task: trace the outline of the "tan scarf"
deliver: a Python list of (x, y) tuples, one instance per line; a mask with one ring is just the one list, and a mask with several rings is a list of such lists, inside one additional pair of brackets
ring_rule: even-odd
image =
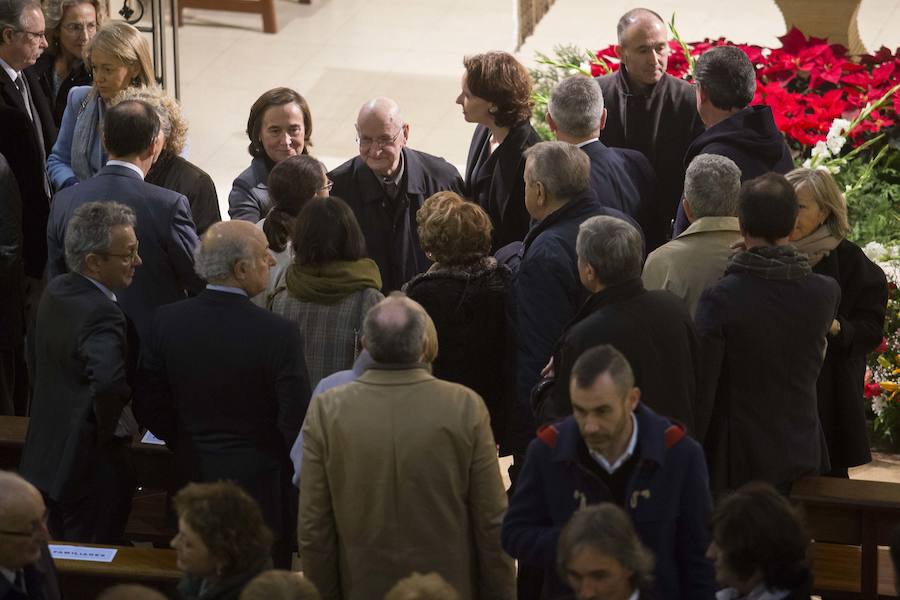
[(811, 267), (813, 267), (838, 246), (842, 240), (833, 236), (827, 225), (822, 224), (817, 230), (805, 237), (792, 243), (798, 251), (807, 255)]

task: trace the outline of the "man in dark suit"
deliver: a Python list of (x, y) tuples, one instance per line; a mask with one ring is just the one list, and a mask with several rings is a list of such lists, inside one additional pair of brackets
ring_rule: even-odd
[(689, 145), (704, 129), (697, 112), (694, 89), (690, 83), (672, 76), (666, 72), (670, 48), (666, 24), (658, 14), (645, 8), (635, 8), (622, 15), (617, 26), (617, 52), (621, 62), (618, 71), (597, 78), (609, 113), (600, 139), (609, 147), (637, 149), (648, 158), (658, 178), (660, 218), (665, 222), (667, 234), (682, 197), (685, 168), (681, 162)]
[(72, 271), (50, 281), (40, 303), (35, 335), (33, 365), (34, 392), (20, 472), (41, 491), (49, 507), (50, 529), (57, 540), (110, 544), (120, 543), (130, 508), (135, 481), (129, 446), (138, 427), (130, 408), (131, 390), (129, 379), (135, 372), (138, 340), (117, 302), (116, 291), (130, 286), (136, 267), (141, 265), (134, 228), (135, 213), (124, 205), (108, 203), (88, 203), (75, 210), (66, 231), (66, 259)]
[(198, 242), (187, 199), (181, 194), (144, 182), (143, 178), (160, 151), (159, 120), (153, 108), (141, 101), (125, 101), (107, 110), (104, 121), (104, 143), (109, 156), (107, 164), (93, 178), (60, 192), (54, 197), (47, 233), (49, 252), (48, 272), (51, 278), (67, 271), (62, 252), (66, 222), (77, 207), (88, 202), (119, 202), (133, 209), (137, 217), (135, 228), (145, 265), (135, 276), (134, 284), (120, 293), (120, 302), (125, 312), (134, 322), (142, 339), (149, 331), (151, 314), (156, 307), (183, 299), (187, 292), (199, 292), (203, 285), (193, 269), (193, 254)]
[(54, 566), (47, 547), (49, 536), (46, 520), (46, 508), (39, 491), (19, 475), (8, 471), (0, 471), (0, 600), (59, 600), (61, 596)]
[(597, 216), (584, 221), (579, 229), (576, 245), (580, 281), (591, 295), (580, 308), (561, 337), (553, 356), (553, 367), (557, 381), (548, 400), (539, 409), (545, 423), (572, 414), (569, 381), (574, 364), (585, 350), (604, 343), (613, 346), (626, 357), (634, 372), (635, 383), (641, 390), (641, 401), (656, 413), (677, 421), (687, 428), (687, 433), (695, 436), (695, 408), (700, 366), (699, 347), (691, 317), (678, 298), (668, 291), (645, 291), (641, 281), (641, 241), (638, 232), (628, 223), (606, 216)]
[(799, 209), (793, 186), (780, 174), (770, 173), (743, 183), (738, 206), (738, 219), (746, 250), (733, 256), (722, 278), (701, 295), (695, 317), (703, 352), (703, 384), (700, 396), (704, 410), (698, 418), (710, 422), (704, 442), (713, 493), (725, 494), (754, 479), (769, 482), (786, 495), (798, 477), (830, 472), (829, 454), (819, 416), (817, 382), (828, 344), (826, 338), (836, 316), (841, 294), (839, 285), (833, 278), (812, 272), (808, 257), (789, 243)]
[(0, 152), (0, 291), (0, 364), (0, 415), (16, 415), (17, 391), (23, 388), (18, 382), (20, 367), (23, 336), (23, 294), (24, 288), (22, 266), (22, 209), (19, 189), (5, 156)]
[(594, 80), (583, 76), (575, 76), (560, 81), (552, 90), (546, 119), (557, 140), (574, 144), (587, 154), (591, 162), (591, 189), (602, 206), (618, 210), (627, 214), (638, 222), (646, 239), (647, 253), (665, 242), (665, 216), (660, 214), (656, 197), (656, 176), (648, 159), (636, 150), (608, 147), (598, 139), (606, 121), (606, 111), (601, 90)]
[(384, 293), (398, 289), (415, 275), (427, 270), (431, 263), (420, 246), (416, 222), (416, 213), (426, 199), (438, 191), (450, 190), (462, 193), (463, 183), (458, 171), (443, 159), (407, 147), (410, 126), (402, 120), (397, 102), (386, 98), (376, 98), (364, 104), (359, 113), (356, 125), (360, 155), (337, 167), (328, 176), (335, 183), (330, 195), (344, 199), (353, 209), (365, 236), (368, 252), (381, 271)]
[(311, 395), (300, 333), (295, 324), (254, 305), (249, 299), (267, 288), (269, 267), (274, 264), (264, 233), (246, 220), (216, 223), (208, 229), (196, 257), (197, 272), (210, 283), (199, 296), (159, 308), (142, 352), (136, 407), (139, 420), (174, 451), (183, 481), (204, 482), (230, 478), (245, 488), (259, 503), (268, 525), (276, 536), (274, 556), (278, 568), (289, 568), (291, 543), (295, 540), (297, 499), (291, 480), (293, 470), (288, 453), (300, 430)]

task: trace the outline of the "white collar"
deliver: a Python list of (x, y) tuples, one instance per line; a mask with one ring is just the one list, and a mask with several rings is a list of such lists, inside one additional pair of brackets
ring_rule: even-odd
[(595, 138), (587, 140), (574, 145), (577, 147), (580, 148), (593, 143), (599, 141), (599, 138)]
[(12, 68), (10, 65), (1, 58), (0, 59), (0, 65), (14, 83), (17, 79), (21, 73)]
[(92, 283), (112, 301), (117, 303), (117, 298), (114, 292), (100, 282), (88, 276), (78, 273)]
[(6, 568), (7, 567), (0, 566), (0, 574), (8, 580), (11, 585), (15, 584), (15, 580), (17, 571)]
[(620, 457), (611, 464), (608, 461), (605, 457), (589, 448), (588, 450), (591, 457), (606, 471), (611, 475), (617, 470), (634, 454), (638, 433), (638, 422), (632, 411), (631, 415), (633, 426), (633, 431), (625, 451)]
[(140, 167), (130, 162), (113, 159), (109, 159), (106, 164), (108, 166), (120, 166), (128, 168), (140, 175), (141, 179), (144, 179), (145, 175)]
[(208, 283), (205, 289), (216, 291), (235, 294), (242, 295), (248, 297), (247, 292), (241, 288), (232, 286), (228, 286)]

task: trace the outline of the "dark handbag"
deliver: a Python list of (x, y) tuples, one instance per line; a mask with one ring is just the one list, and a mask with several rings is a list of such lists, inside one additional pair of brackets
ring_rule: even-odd
[(556, 377), (546, 377), (540, 379), (531, 392), (530, 401), (532, 412), (538, 424), (542, 425), (556, 419), (545, 414), (549, 408), (548, 403), (553, 390), (556, 384)]

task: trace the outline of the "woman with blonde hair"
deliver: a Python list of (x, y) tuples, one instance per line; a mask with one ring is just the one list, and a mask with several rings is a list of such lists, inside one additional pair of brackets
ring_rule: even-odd
[(145, 177), (146, 182), (183, 194), (187, 197), (193, 219), (198, 235), (202, 235), (210, 225), (221, 220), (217, 194), (214, 183), (207, 173), (181, 156), (187, 139), (188, 124), (183, 115), (180, 103), (157, 87), (130, 87), (117, 94), (110, 105), (114, 105), (126, 100), (140, 100), (152, 105), (160, 120), (160, 129), (164, 144), (159, 156)]
[(63, 189), (93, 176), (106, 164), (107, 157), (102, 144), (102, 122), (107, 106), (113, 98), (128, 87), (146, 87), (155, 85), (154, 73), (149, 44), (138, 30), (125, 22), (115, 21), (103, 25), (94, 37), (86, 54), (87, 62), (93, 75), (93, 85), (72, 88), (69, 94), (58, 137), (47, 162), (50, 179), (55, 190)]
[(848, 468), (871, 462), (862, 392), (866, 366), (865, 357), (881, 342), (887, 296), (887, 283), (883, 271), (868, 259), (858, 246), (846, 238), (850, 230), (845, 199), (830, 173), (824, 170), (799, 168), (785, 175), (796, 191), (799, 211), (791, 242), (799, 251), (807, 254), (814, 272), (832, 277), (841, 287), (841, 298), (837, 315), (829, 332), (826, 356), (818, 380), (818, 405), (820, 421), (826, 438), (832, 469), (830, 476), (848, 478)]
[(99, 0), (44, 0), (42, 4), (46, 25), (45, 30), (48, 46), (32, 68), (37, 76), (42, 89), (50, 104), (56, 126), (60, 127), (69, 91), (74, 87), (90, 85), (93, 78), (84, 61), (84, 51), (89, 45), (102, 21), (102, 8)]

